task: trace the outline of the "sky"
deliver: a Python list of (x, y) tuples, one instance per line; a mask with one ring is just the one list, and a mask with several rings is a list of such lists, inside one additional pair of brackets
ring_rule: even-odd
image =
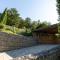
[(58, 21), (57, 22), (58, 16), (56, 9), (57, 9), (56, 6), (56, 0), (0, 0), (0, 12), (4, 12), (3, 11), (7, 6), (8, 10), (10, 8), (16, 8), (18, 11), (21, 17), (25, 19), (26, 17), (30, 17), (33, 21), (36, 20), (34, 21), (40, 20), (41, 22), (45, 21), (50, 22), (53, 24), (57, 23)]

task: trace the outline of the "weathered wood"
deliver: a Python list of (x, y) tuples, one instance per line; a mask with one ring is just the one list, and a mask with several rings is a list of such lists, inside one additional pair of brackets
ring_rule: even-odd
[(60, 39), (57, 39), (59, 38), (55, 35), (58, 33), (58, 24), (56, 24), (49, 26), (50, 27), (36, 29), (37, 30), (33, 31), (33, 37), (34, 35), (36, 39), (39, 43), (44, 44), (60, 44)]

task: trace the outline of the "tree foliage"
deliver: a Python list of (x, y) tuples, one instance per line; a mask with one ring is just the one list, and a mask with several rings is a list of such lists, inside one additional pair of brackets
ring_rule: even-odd
[(57, 9), (59, 17), (59, 22), (60, 20), (60, 0), (56, 0), (57, 2)]
[(50, 24), (46, 22), (42, 22), (41, 24), (40, 20), (36, 21), (38, 20), (34, 21), (32, 21), (31, 18), (28, 17), (24, 19), (21, 17), (16, 9), (16, 8), (7, 9), (7, 8), (2, 12), (4, 13), (0, 13), (0, 23), (2, 23), (6, 25), (13, 26), (19, 28), (27, 30), (25, 31), (28, 32), (28, 30), (32, 31), (36, 29), (36, 28), (47, 27), (49, 24), (50, 26)]
[(39, 24), (41, 25), (37, 25), (39, 26), (35, 29), (41, 28), (44, 28), (49, 26), (50, 25), (52, 24), (46, 22), (46, 21), (43, 22)]
[(7, 20), (7, 8), (6, 8), (3, 13), (2, 13), (0, 17), (0, 21), (2, 24), (6, 24)]
[(26, 28), (30, 28), (31, 26), (31, 20), (28, 16), (25, 20), (24, 25)]
[(19, 23), (18, 29), (19, 28), (23, 29), (24, 27), (24, 20), (21, 16), (20, 18)]
[(18, 11), (14, 8), (10, 8), (12, 9), (8, 9), (7, 12), (8, 13), (7, 16), (8, 14), (7, 19), (7, 25), (18, 27), (19, 23), (19, 19), (20, 19)]

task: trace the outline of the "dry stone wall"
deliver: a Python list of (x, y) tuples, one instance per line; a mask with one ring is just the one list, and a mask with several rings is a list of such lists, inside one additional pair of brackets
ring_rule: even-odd
[(8, 34), (4, 32), (0, 32), (0, 51), (4, 51), (16, 49), (20, 48), (29, 47), (33, 45), (34, 45), (38, 44), (36, 42), (36, 40), (31, 37), (22, 36), (10, 34)]

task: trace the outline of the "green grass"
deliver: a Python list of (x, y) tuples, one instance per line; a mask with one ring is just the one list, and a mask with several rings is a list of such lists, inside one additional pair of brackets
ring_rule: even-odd
[(14, 27), (2, 24), (0, 24), (0, 30), (1, 32), (5, 32), (11, 34), (13, 34), (18, 35), (16, 34), (21, 35), (28, 36), (32, 35), (30, 28), (29, 30), (28, 28), (26, 33), (26, 28), (22, 29), (21, 29)]
[(19, 34), (20, 36), (20, 34), (25, 32), (25, 29), (21, 29), (14, 27), (6, 25), (0, 24), (0, 30), (1, 32), (5, 32), (11, 34)]
[(18, 28), (6, 25), (4, 25), (0, 24), (0, 31), (3, 32), (14, 34), (17, 34), (20, 30)]

